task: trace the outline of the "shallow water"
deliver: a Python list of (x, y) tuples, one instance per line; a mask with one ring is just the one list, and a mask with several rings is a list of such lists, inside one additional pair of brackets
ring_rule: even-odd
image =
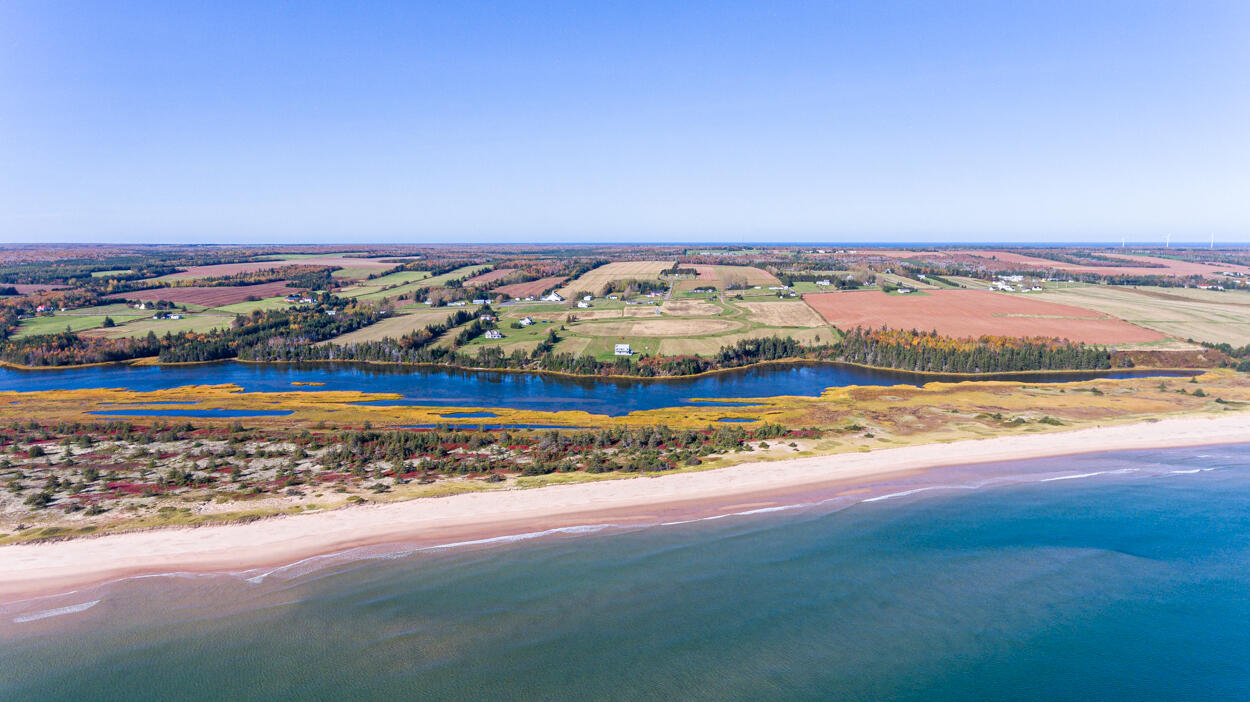
[(742, 507), (735, 516), (626, 528), (597, 524), (530, 539), (514, 536), (483, 544), (410, 552), (385, 548), (261, 574), (144, 578), (0, 610), (0, 697), (7, 700), (602, 699), (883, 700), (1224, 700), (1250, 697), (1250, 445), (1081, 456), (938, 470), (847, 496), (807, 495), (793, 507)]
[[(769, 365), (697, 377), (656, 380), (634, 379), (591, 379), (527, 373), (480, 372), (438, 368), (349, 364), (260, 364), (225, 362), (179, 366), (102, 366), (57, 370), (26, 371), (0, 367), (0, 392), (92, 388), (126, 388), (140, 392), (191, 385), (236, 384), (248, 391), (279, 392), (354, 391), (403, 394), (405, 400), (380, 403), (432, 406), (497, 407), (553, 411), (574, 410), (617, 416), (640, 410), (689, 405), (692, 398), (758, 398), (785, 395), (817, 396), (829, 386), (917, 384), (944, 380), (940, 377), (828, 364), (795, 364)], [(1012, 377), (1019, 382), (1081, 380), (1093, 377), (1128, 377), (1144, 373), (1121, 372), (1102, 374), (1076, 372)], [(1157, 372), (1144, 374), (1166, 376), (1176, 373)], [(292, 383), (316, 383), (311, 386)]]

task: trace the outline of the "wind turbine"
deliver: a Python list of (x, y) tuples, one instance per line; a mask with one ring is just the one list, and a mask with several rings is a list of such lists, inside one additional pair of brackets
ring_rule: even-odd
[(1165, 242), (1165, 248), (1170, 248), (1170, 233), (1166, 235)]

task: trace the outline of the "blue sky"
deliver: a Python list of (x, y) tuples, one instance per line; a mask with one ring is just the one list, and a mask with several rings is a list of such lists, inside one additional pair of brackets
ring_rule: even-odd
[(270, 242), (759, 241), (1155, 241), (1170, 233), (1175, 241), (1250, 241), (1250, 2), (1102, 1), (655, 3), (211, 3), (8, 0), (0, 4), (0, 241)]

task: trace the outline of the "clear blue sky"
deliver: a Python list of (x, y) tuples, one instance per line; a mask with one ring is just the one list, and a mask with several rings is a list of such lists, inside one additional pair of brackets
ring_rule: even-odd
[(1250, 1), (851, 2), (377, 3), (129, 2), (6, 0), (0, 4), (0, 241), (284, 242), (397, 241), (974, 241), (1187, 239), (1250, 240)]

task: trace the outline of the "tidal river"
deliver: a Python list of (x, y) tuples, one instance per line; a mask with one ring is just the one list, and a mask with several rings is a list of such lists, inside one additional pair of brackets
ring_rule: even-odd
[[(126, 388), (140, 392), (191, 385), (236, 384), (248, 391), (270, 392), (340, 390), (401, 394), (404, 400), (387, 404), (516, 408), (547, 411), (580, 410), (598, 414), (623, 415), (633, 411), (687, 405), (694, 398), (756, 398), (785, 395), (816, 396), (829, 386), (919, 384), (936, 381), (967, 379), (875, 370), (836, 364), (775, 364), (689, 378), (653, 379), (594, 379), (530, 373), (510, 373), (418, 367), (347, 364), (259, 364), (225, 362), (179, 366), (134, 366), (122, 365), (35, 371), (0, 369), (0, 391), (27, 391), (90, 388)], [(1080, 372), (1009, 376), (1013, 380), (1049, 382), (1083, 380), (1098, 377), (1122, 378), (1137, 375), (1179, 375), (1175, 373), (1142, 371), (1107, 373)], [(310, 386), (292, 383), (318, 383)]]

